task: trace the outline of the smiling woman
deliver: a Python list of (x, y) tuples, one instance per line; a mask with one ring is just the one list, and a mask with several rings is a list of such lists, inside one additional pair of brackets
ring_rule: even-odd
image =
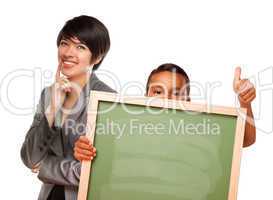
[[(97, 90), (111, 92), (115, 91), (98, 79), (92, 71), (96, 70), (99, 66), (110, 48), (110, 40), (107, 28), (98, 19), (88, 16), (80, 16), (67, 21), (57, 37), (58, 55), (58, 60), (59, 64), (55, 76), (55, 82), (49, 87), (47, 87), (42, 91), (39, 104), (36, 111), (33, 122), (25, 138), (21, 151), (21, 157), (25, 165), (34, 172), (38, 172), (38, 177), (43, 183), (39, 196), (39, 200), (60, 200), (64, 199), (69, 200), (77, 200), (77, 195), (79, 182), (81, 163), (74, 158), (74, 146), (79, 137), (85, 134), (84, 127), (81, 129), (71, 128), (71, 120), (76, 128), (80, 124), (86, 124), (87, 116), (87, 107), (91, 90)], [(85, 148), (92, 149), (91, 154), (95, 157), (95, 148), (93, 148), (91, 143), (87, 143), (81, 150)]]
[[(104, 25), (99, 21), (97, 19), (86, 16), (81, 16), (81, 19), (68, 21), (67, 23), (60, 32), (57, 39), (57, 45), (59, 48), (58, 54), (59, 56), (59, 62), (67, 63), (63, 66), (71, 67), (74, 63), (74, 65), (82, 66), (86, 67), (92, 64), (94, 65), (93, 70), (97, 69), (110, 48), (110, 40), (109, 36), (108, 31)], [(78, 60), (71, 59), (71, 55), (74, 54), (78, 55)], [(80, 58), (84, 58), (82, 61)], [(77, 70), (81, 71), (81, 68)], [(82, 63), (79, 63), (80, 60)]]

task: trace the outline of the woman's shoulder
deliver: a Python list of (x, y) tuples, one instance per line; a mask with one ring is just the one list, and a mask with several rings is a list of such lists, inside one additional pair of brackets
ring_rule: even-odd
[(89, 85), (90, 90), (94, 90), (108, 92), (116, 93), (116, 91), (109, 86), (98, 78), (95, 73), (92, 73), (90, 80)]
[(37, 105), (41, 108), (39, 109), (45, 110), (49, 104), (50, 102), (51, 95), (51, 91), (50, 87), (52, 86), (47, 86), (43, 88), (40, 95), (39, 105)]

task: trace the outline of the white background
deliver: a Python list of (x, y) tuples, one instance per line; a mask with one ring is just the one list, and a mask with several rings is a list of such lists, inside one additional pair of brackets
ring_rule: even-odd
[[(119, 78), (121, 86), (135, 80), (141, 85), (145, 85), (147, 77), (152, 69), (165, 62), (173, 62), (183, 67), (188, 73), (192, 82), (199, 82), (204, 88), (206, 84), (221, 81), (221, 87), (217, 87), (212, 95), (212, 104), (228, 106), (235, 106), (235, 96), (232, 90), (233, 71), (236, 65), (242, 65), (242, 78), (251, 77), (257, 88), (257, 97), (253, 105), (254, 112), (256, 116), (257, 134), (257, 144), (243, 150), (238, 200), (272, 199), (273, 195), (272, 183), (273, 177), (272, 144), (273, 140), (272, 129), (272, 87), (273, 43), (272, 6), (270, 1), (249, 1), (192, 0), (188, 1), (174, 0), (170, 1), (148, 0), (137, 0), (133, 1), (123, 0), (108, 1), (102, 0), (96, 1), (63, 1), (47, 2), (10, 0), (0, 3), (0, 69), (1, 93), (0, 116), (1, 125), (0, 156), (1, 160), (0, 171), (1, 199), (37, 199), (40, 183), (35, 174), (31, 173), (23, 164), (20, 158), (20, 149), (27, 131), (32, 121), (33, 112), (43, 86), (52, 83), (52, 79), (38, 76), (40, 72), (46, 72), (48, 76), (54, 74), (57, 66), (57, 57), (56, 38), (59, 31), (67, 20), (78, 15), (85, 14), (97, 17), (108, 27), (112, 43), (110, 51), (102, 65), (100, 71), (109, 70)], [(8, 74), (14, 71), (30, 75), (36, 67), (36, 79), (22, 75), (13, 79), (8, 88), (8, 96), (11, 101), (7, 102), (6, 85)], [(130, 93), (144, 94), (137, 88), (131, 88)], [(112, 86), (111, 80), (103, 76), (99, 76)], [(193, 101), (205, 102), (207, 100), (193, 98)], [(14, 109), (14, 106), (31, 109)]]

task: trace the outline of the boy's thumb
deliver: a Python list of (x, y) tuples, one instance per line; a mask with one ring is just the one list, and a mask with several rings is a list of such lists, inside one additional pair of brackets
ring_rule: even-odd
[(236, 83), (240, 81), (241, 79), (241, 67), (237, 67), (235, 68), (234, 79), (235, 84)]

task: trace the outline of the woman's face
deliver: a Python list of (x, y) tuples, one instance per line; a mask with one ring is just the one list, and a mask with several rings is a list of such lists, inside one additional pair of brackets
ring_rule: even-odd
[(66, 39), (62, 39), (60, 42), (58, 49), (58, 59), (59, 63), (61, 66), (61, 70), (62, 74), (68, 77), (74, 77), (81, 74), (86, 73), (91, 66), (91, 59), (92, 55), (91, 52), (87, 46), (79, 41), (78, 39), (74, 37), (75, 38)]

